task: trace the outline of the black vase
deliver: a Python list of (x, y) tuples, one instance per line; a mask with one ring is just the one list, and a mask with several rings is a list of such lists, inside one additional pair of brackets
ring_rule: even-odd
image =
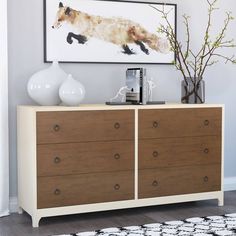
[(205, 103), (205, 82), (201, 79), (203, 78), (193, 78), (187, 77), (186, 80), (183, 80), (181, 86), (181, 102), (187, 104), (200, 104)]

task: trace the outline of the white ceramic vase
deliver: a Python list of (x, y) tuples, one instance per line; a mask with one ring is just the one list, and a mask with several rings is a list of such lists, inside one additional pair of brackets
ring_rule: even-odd
[(71, 106), (78, 106), (84, 98), (85, 96), (85, 89), (83, 85), (79, 82), (73, 78), (71, 74), (70, 73), (65, 81), (64, 81), (59, 90), (59, 95), (64, 105)]
[(51, 106), (55, 105), (59, 105), (61, 102), (59, 95), (59, 89), (61, 85), (65, 80), (67, 76), (67, 75), (60, 67), (57, 61), (54, 61), (50, 67), (46, 69), (40, 71), (34, 74), (30, 79), (27, 86), (27, 90), (29, 95), (34, 101), (40, 105)]

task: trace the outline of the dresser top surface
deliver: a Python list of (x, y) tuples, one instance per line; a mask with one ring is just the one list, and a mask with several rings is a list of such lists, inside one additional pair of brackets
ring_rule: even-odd
[(165, 103), (167, 104), (157, 105), (115, 105), (95, 104), (82, 104), (79, 106), (74, 107), (66, 106), (38, 106), (20, 105), (19, 104), (18, 109), (25, 109), (37, 112), (44, 111), (67, 111), (98, 110), (130, 110), (151, 109), (168, 109), (189, 108), (222, 108), (225, 106), (222, 104), (191, 104), (171, 103)]

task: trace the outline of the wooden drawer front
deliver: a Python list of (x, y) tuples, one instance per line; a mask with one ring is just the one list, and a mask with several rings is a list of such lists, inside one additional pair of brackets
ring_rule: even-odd
[(104, 172), (114, 171), (133, 170), (134, 168), (134, 141), (114, 141), (112, 142), (102, 142), (86, 143), (56, 144), (38, 145), (37, 150), (37, 170), (38, 176), (51, 176), (58, 175), (79, 174), (83, 173)]
[(116, 201), (134, 199), (134, 172), (130, 171), (125, 172), (104, 173), (96, 174), (92, 174), (72, 175), (68, 176), (48, 177), (38, 177), (38, 209), (45, 208), (57, 207), (74, 205), (95, 203)]
[(191, 109), (188, 108), (184, 109), (170, 109), (148, 110), (139, 110), (139, 138), (149, 138), (172, 137), (198, 136), (203, 135), (221, 135), (222, 109), (220, 108), (195, 108)]
[(58, 112), (37, 112), (37, 144), (56, 143), (76, 142), (91, 141), (121, 140), (129, 140), (134, 139), (134, 111), (92, 111)]
[(208, 165), (204, 166), (188, 167), (169, 168), (153, 169), (139, 170), (139, 198), (145, 198), (175, 195), (195, 193), (216, 191), (220, 191), (221, 187), (221, 169), (220, 165)]
[(139, 145), (139, 169), (154, 168), (164, 167), (194, 165), (202, 165), (216, 163), (221, 164), (221, 137), (217, 136), (203, 136), (201, 137), (175, 138), (153, 139), (146, 139), (140, 140)]

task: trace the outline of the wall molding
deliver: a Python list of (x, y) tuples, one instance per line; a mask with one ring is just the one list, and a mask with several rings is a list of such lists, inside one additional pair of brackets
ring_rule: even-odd
[(14, 213), (18, 212), (18, 201), (17, 197), (10, 197), (9, 207), (10, 213)]
[[(226, 177), (224, 180), (224, 191), (236, 191), (236, 176), (234, 177)], [(14, 213), (18, 212), (18, 201), (17, 197), (10, 197), (10, 204), (9, 208), (11, 213)]]

